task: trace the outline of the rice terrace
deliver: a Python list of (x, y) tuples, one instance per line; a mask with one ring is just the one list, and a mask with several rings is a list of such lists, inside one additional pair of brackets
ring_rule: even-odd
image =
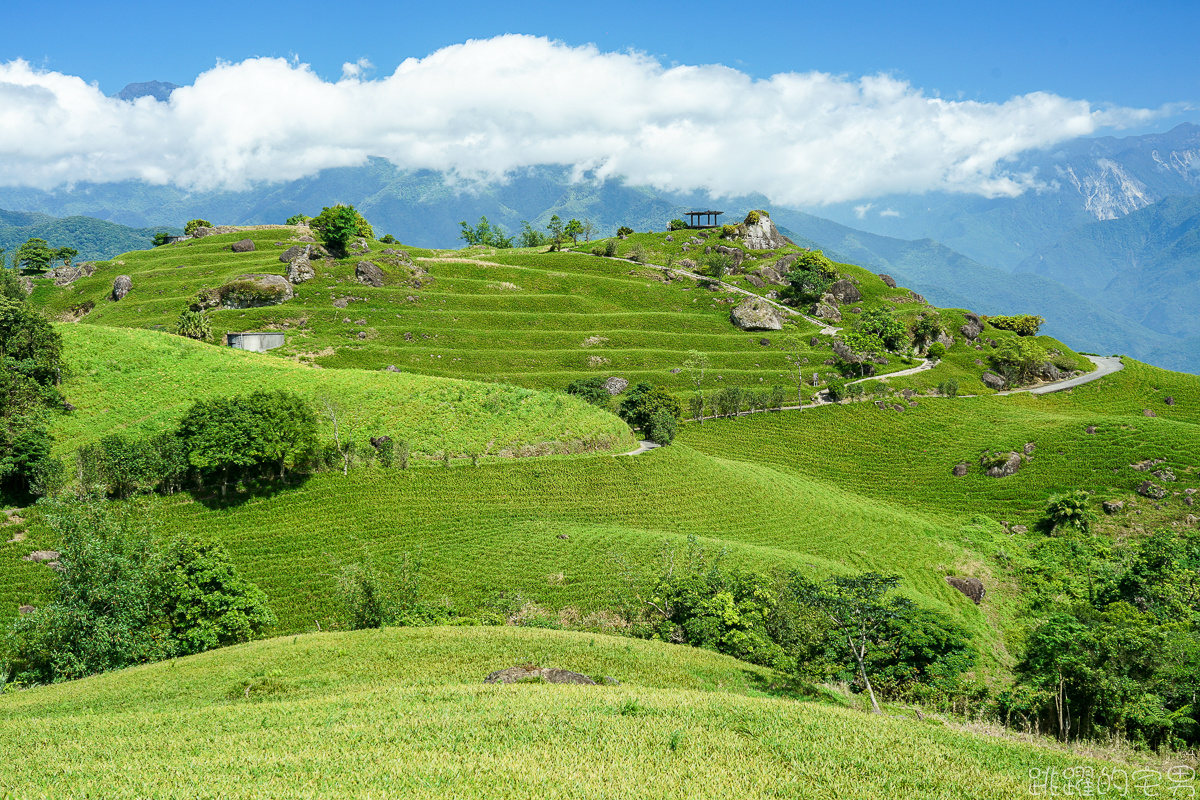
[[(13, 796), (178, 796), (178, 786), (204, 787), (196, 796), (233, 796), (249, 781), (269, 795), (507, 796), (517, 788), (560, 796), (827, 796), (963, 796), (984, 781), (996, 797), (1027, 794), (1031, 779), (1102, 773), (1193, 788), (1195, 634), (1178, 620), (1195, 614), (1200, 432), (1197, 377), (1085, 354), (1037, 333), (1038, 320), (936, 308), (892, 280), (790, 243), (760, 209), (736, 225), (576, 240), (552, 230), (531, 246), (428, 250), (380, 240), (357, 211), (340, 205), (284, 225), (222, 229), (198, 220), (180, 240), (99, 263), (11, 298), (7, 351), (25, 359), (8, 396), (23, 408), (28, 467), (13, 469), (0, 580), (12, 627), (5, 641), (4, 741), (37, 741), (40, 762), (5, 760), (0, 779)], [(282, 344), (260, 353), (213, 345), (235, 331), (282, 331)], [(1124, 682), (1124, 702), (1096, 692), (1099, 680)], [(81, 748), (83, 730), (105, 732)]]

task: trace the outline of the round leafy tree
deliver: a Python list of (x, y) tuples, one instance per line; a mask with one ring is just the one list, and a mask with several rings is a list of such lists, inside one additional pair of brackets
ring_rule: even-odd
[(619, 414), (630, 425), (648, 432), (654, 414), (661, 409), (666, 411), (677, 421), (683, 414), (682, 402), (663, 387), (656, 387), (646, 383), (638, 383), (620, 403)]
[(212, 223), (206, 220), (200, 219), (194, 219), (187, 222), (184, 229), (185, 235), (190, 236), (194, 233), (197, 228), (202, 227), (210, 228), (214, 226)]

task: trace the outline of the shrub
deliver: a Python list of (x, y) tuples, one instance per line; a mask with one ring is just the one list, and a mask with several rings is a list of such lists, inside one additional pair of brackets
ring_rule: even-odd
[(299, 225), (308, 223), (312, 218), (301, 213), (291, 215), (285, 222), (286, 225)]
[(991, 362), (1006, 378), (1021, 383), (1026, 383), (1036, 378), (1046, 358), (1046, 351), (1032, 339), (1022, 338), (1009, 338), (1002, 342), (990, 357)]
[(755, 225), (759, 223), (760, 219), (760, 212), (756, 210), (751, 210), (744, 219), (744, 224), (749, 225)]
[(670, 445), (675, 437), (678, 425), (676, 418), (671, 412), (664, 408), (660, 408), (652, 413), (648, 426), (647, 435), (650, 440), (660, 445)]
[(938, 393), (946, 397), (955, 398), (959, 390), (958, 382), (954, 380), (948, 380), (940, 383), (937, 387)]
[(728, 239), (737, 236), (737, 225), (725, 224), (721, 228), (720, 238)]
[(799, 252), (787, 277), (789, 285), (787, 291), (791, 296), (804, 302), (816, 301), (838, 278), (838, 274), (832, 262), (820, 250), (810, 251)]
[(185, 225), (184, 231), (185, 235), (190, 236), (199, 228), (202, 227), (209, 228), (214, 227), (212, 223), (203, 219), (193, 219), (188, 221)]
[(740, 414), (745, 404), (745, 394), (741, 386), (730, 386), (723, 389), (717, 394), (716, 403), (719, 415), (727, 417), (735, 417)]
[(567, 386), (565, 391), (569, 394), (581, 397), (591, 404), (608, 409), (611, 397), (607, 390), (605, 378), (597, 376), (589, 378), (575, 380)]
[(688, 223), (680, 219), (673, 219), (668, 224), (668, 230), (672, 231), (688, 229)]
[(939, 360), (945, 356), (946, 350), (944, 345), (939, 342), (935, 342), (926, 349), (926, 357), (932, 360)]
[(705, 398), (702, 392), (698, 392), (689, 397), (689, 414), (692, 419), (699, 421), (704, 416), (705, 402)]
[(1068, 492), (1052, 495), (1047, 502), (1045, 519), (1052, 533), (1062, 528), (1071, 528), (1084, 533), (1088, 532), (1096, 516), (1088, 507), (1090, 494), (1080, 489)]
[(787, 391), (783, 386), (777, 385), (772, 388), (769, 401), (769, 407), (776, 410), (781, 410), (786, 399)]
[(639, 242), (632, 248), (628, 254), (628, 258), (639, 263), (645, 263), (647, 259), (647, 252), (645, 246)]
[(844, 380), (831, 380), (827, 386), (827, 391), (831, 399), (837, 403), (847, 397), (847, 386)]
[(389, 437), (385, 436), (378, 439), (377, 452), (380, 466), (386, 468), (391, 468), (394, 462), (395, 442)]
[(647, 430), (654, 412), (664, 408), (677, 420), (682, 414), (682, 403), (664, 387), (655, 387), (645, 383), (639, 383), (626, 394), (619, 407), (619, 414), (630, 426)]
[(201, 311), (194, 311), (186, 308), (180, 315), (175, 325), (175, 333), (184, 337), (202, 341), (207, 341), (212, 339), (211, 321), (208, 315)]
[(605, 242), (603, 252), (604, 256), (611, 257), (615, 257), (617, 254), (617, 239), (611, 238)]
[(625, 235), (626, 236), (631, 235), (634, 233), (633, 229), (627, 226), (622, 226), (617, 229), (616, 235), (619, 236)]
[(721, 281), (732, 269), (734, 265), (734, 261), (732, 257), (723, 253), (712, 253), (707, 258), (706, 262), (708, 270), (708, 274), (716, 281)]
[(1021, 336), (1036, 336), (1040, 327), (1046, 321), (1041, 316), (1028, 315), (1000, 316), (987, 317), (986, 321), (995, 328), (1012, 331)]
[(382, 238), (379, 239), (380, 243), (387, 244), (399, 244), (400, 242), (393, 235), (389, 234), (385, 234)]
[(597, 245), (591, 248), (591, 254), (598, 257), (602, 257), (604, 254), (604, 249), (601, 245)]
[(344, 254), (351, 238), (357, 236), (369, 239), (374, 238), (373, 230), (370, 225), (354, 207), (341, 204), (323, 208), (321, 214), (311, 220), (310, 226), (318, 232), (323, 242), (334, 251)]

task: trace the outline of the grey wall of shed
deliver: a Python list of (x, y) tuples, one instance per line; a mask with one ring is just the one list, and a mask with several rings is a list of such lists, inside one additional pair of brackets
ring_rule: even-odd
[(230, 347), (257, 352), (261, 352), (285, 345), (285, 334), (281, 332), (244, 332), (227, 334), (227, 341)]

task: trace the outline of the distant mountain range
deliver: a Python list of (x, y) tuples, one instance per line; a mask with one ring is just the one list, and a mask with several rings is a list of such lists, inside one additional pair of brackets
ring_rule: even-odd
[(155, 233), (164, 230), (175, 233), (182, 233), (182, 227), (158, 226), (134, 228), (87, 216), (76, 216), (57, 218), (42, 213), (14, 212), (0, 208), (0, 247), (11, 253), (29, 238), (43, 238), (53, 247), (71, 246), (80, 251), (77, 260), (89, 260), (107, 259), (124, 252), (151, 247)]
[(165, 102), (169, 99), (171, 92), (180, 87), (176, 84), (154, 80), (148, 82), (130, 83), (112, 97), (127, 101), (132, 101), (142, 97), (149, 96), (159, 101)]
[[(181, 226), (187, 219), (204, 218), (222, 224), (279, 223), (297, 212), (312, 214), (338, 202), (354, 204), (372, 221), (378, 234), (390, 233), (409, 245), (452, 248), (458, 240), (459, 221), (475, 222), (481, 215), (515, 233), (524, 219), (541, 228), (554, 215), (591, 220), (605, 236), (621, 225), (660, 230), (687, 210), (714, 207), (726, 211), (725, 220), (736, 221), (751, 208), (769, 208), (777, 224), (839, 258), (886, 272), (939, 305), (970, 308), (983, 313), (1038, 313), (1047, 319), (1046, 331), (1079, 349), (1127, 354), (1172, 369), (1200, 372), (1200, 301), (1197, 294), (1200, 214), (1200, 126), (1185, 123), (1166, 133), (1134, 137), (1073, 140), (1051, 151), (1030, 153), (1007, 168), (1036, 175), (1043, 188), (1016, 197), (991, 199), (946, 193), (886, 197), (870, 202), (805, 210), (781, 208), (756, 195), (714, 200), (701, 193), (672, 193), (610, 181), (579, 180), (567, 166), (539, 166), (517, 171), (502, 184), (466, 185), (441, 172), (400, 170), (378, 157), (359, 167), (325, 170), (309, 178), (237, 192), (196, 192), (132, 182), (81, 186), (51, 192), (0, 187), (0, 206), (60, 217), (91, 216), (153, 234), (154, 226)], [(126, 86), (128, 96), (154, 96), (173, 84), (148, 83)]]

